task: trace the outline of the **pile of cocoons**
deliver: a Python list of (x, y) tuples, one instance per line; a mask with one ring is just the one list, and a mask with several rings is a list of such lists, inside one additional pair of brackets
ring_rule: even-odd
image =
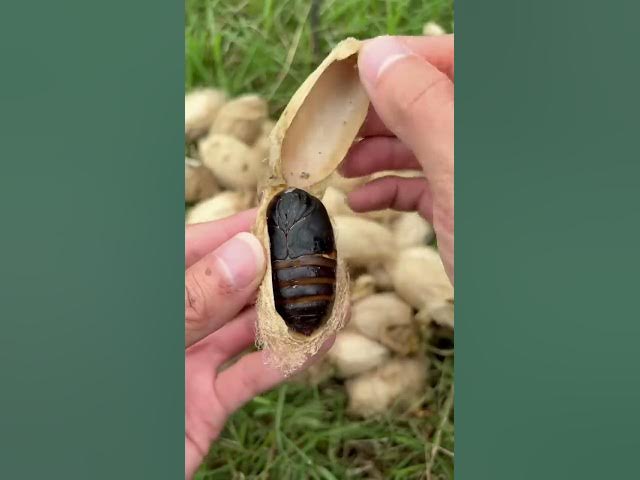
[[(347, 179), (335, 173), (329, 178), (322, 200), (333, 222), (338, 250), (346, 262), (350, 273), (351, 315), (348, 325), (337, 334), (334, 345), (322, 361), (294, 379), (315, 384), (332, 381), (344, 384), (349, 398), (349, 411), (354, 415), (368, 417), (386, 413), (392, 408), (403, 408), (408, 411), (420, 405), (428, 395), (430, 384), (429, 346), (453, 348), (454, 291), (448, 279), (437, 251), (433, 246), (434, 234), (431, 225), (416, 213), (387, 210), (357, 214), (347, 204), (347, 194), (370, 179), (391, 173), (383, 172), (365, 178)], [(185, 95), (185, 141), (188, 154), (185, 158), (185, 184), (186, 224), (192, 224), (217, 220), (258, 205), (257, 186), (267, 173), (267, 158), (269, 154), (269, 134), (274, 126), (266, 101), (258, 95), (250, 94), (231, 98), (223, 92), (212, 88), (199, 88)], [(407, 176), (420, 176), (421, 172), (400, 172)]]

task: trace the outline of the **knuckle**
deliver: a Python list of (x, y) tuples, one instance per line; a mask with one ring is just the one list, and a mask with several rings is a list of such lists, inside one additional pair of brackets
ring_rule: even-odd
[(445, 104), (451, 96), (452, 92), (450, 80), (443, 74), (439, 74), (421, 84), (419, 88), (406, 97), (400, 106), (402, 112), (406, 112), (409, 117), (413, 117), (416, 114), (423, 114), (435, 108)]
[(243, 398), (247, 399), (251, 398), (255, 396), (259, 393), (259, 388), (257, 387), (257, 383), (254, 377), (250, 375), (241, 376), (240, 382), (241, 384), (241, 389), (243, 393)]
[(446, 75), (439, 72), (430, 76), (422, 81), (414, 82), (415, 88), (399, 89), (393, 89), (391, 94), (395, 97), (393, 104), (394, 116), (400, 128), (407, 127), (415, 123), (416, 118), (425, 119), (433, 118), (435, 119), (439, 116), (439, 112), (453, 102), (453, 85)]

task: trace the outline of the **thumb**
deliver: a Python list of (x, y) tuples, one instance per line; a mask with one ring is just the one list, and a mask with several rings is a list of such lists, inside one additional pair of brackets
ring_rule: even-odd
[(448, 172), (453, 173), (453, 138), (454, 86), (449, 77), (414, 52), (399, 37), (383, 36), (366, 41), (360, 53), (358, 63), (361, 80), (366, 89), (377, 114), (386, 126), (390, 130), (411, 149), (424, 169), (426, 176), (434, 181), (441, 175)]
[(361, 80), (378, 115), (387, 128), (409, 147), (422, 167), (433, 199), (433, 221), (444, 262), (449, 274), (453, 278), (454, 156), (454, 85), (450, 78), (412, 50), (398, 37), (383, 36), (366, 41), (359, 55), (358, 64)]

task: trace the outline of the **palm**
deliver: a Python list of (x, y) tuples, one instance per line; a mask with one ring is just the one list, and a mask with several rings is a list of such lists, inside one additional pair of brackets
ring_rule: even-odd
[(281, 374), (265, 365), (261, 352), (254, 352), (243, 357), (237, 362), (226, 369), (219, 371), (222, 365), (233, 356), (238, 354), (254, 341), (253, 326), (255, 319), (255, 310), (250, 308), (215, 333), (187, 349), (185, 355), (185, 451), (188, 468), (195, 470), (209, 450), (209, 446), (219, 435), (229, 414), (255, 395), (279, 383), (283, 378)]

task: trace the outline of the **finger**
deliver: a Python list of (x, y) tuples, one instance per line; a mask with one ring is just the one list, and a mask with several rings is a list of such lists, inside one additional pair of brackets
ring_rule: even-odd
[(450, 278), (453, 279), (453, 265), (454, 197), (453, 186), (454, 164), (454, 86), (450, 78), (409, 48), (407, 44), (393, 37), (378, 37), (365, 43), (359, 55), (358, 62), (360, 77), (367, 91), (376, 112), (387, 127), (410, 148), (423, 168), (433, 199), (433, 225), (438, 240), (439, 250)]
[(364, 212), (389, 208), (401, 211), (418, 211), (425, 219), (431, 223), (433, 219), (433, 201), (425, 178), (408, 178), (393, 176), (386, 176), (371, 181), (348, 194), (348, 204), (355, 212)]
[(359, 70), (361, 77), (375, 110), (388, 128), (412, 150), (423, 167), (428, 178), (453, 173), (453, 113), (454, 99), (453, 84), (448, 77), (410, 50), (395, 37), (379, 37), (366, 42), (359, 56)]
[(265, 258), (262, 246), (256, 237), (246, 232), (240, 232), (211, 253), (200, 259), (185, 272), (185, 341), (187, 347), (217, 330), (234, 317), (245, 307), (254, 294), (264, 274), (265, 268)]
[(196, 369), (204, 365), (208, 369), (215, 369), (219, 365), (242, 352), (253, 345), (255, 341), (255, 326), (257, 318), (257, 313), (254, 307), (249, 307), (244, 310), (235, 318), (213, 333), (187, 348), (186, 352), (186, 356), (188, 364), (194, 364)]
[(405, 36), (397, 37), (401, 41), (411, 50), (449, 77), (453, 82), (454, 78), (454, 34), (447, 34), (449, 35), (433, 36), (428, 37), (422, 36)]
[[(216, 391), (221, 405), (228, 415), (242, 406), (253, 397), (270, 389), (282, 382), (286, 377), (282, 372), (266, 363), (266, 351), (258, 351), (246, 355), (218, 375), (216, 383)], [(325, 342), (318, 352), (296, 371), (301, 371), (317, 361), (331, 348), (335, 339), (335, 335)]]
[(346, 177), (357, 177), (380, 171), (389, 170), (420, 169), (422, 168), (409, 148), (396, 138), (392, 137), (371, 137), (362, 140), (352, 146), (347, 155), (340, 168), (342, 175)]
[(242, 231), (249, 231), (254, 224), (257, 209), (254, 208), (220, 220), (191, 225), (187, 226), (185, 230), (185, 263), (187, 268), (206, 255), (236, 234)]
[(358, 136), (365, 138), (375, 136), (386, 136), (395, 137), (395, 134), (385, 125), (383, 121), (377, 113), (373, 104), (370, 104), (367, 115), (359, 131)]

